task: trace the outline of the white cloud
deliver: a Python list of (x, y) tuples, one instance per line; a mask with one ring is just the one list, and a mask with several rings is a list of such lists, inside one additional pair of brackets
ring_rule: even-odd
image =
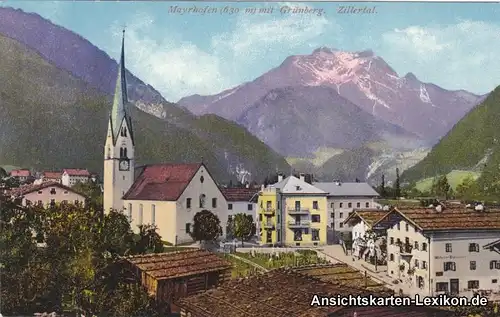
[[(153, 36), (155, 20), (146, 14), (138, 14), (135, 22), (126, 26), (126, 42), (127, 68), (132, 71), (135, 75), (161, 92), (164, 97), (171, 101), (176, 101), (181, 98), (195, 93), (200, 94), (214, 94), (237, 85), (241, 83), (243, 74), (256, 63), (260, 63), (263, 53), (284, 50), (288, 52), (304, 43), (317, 37), (333, 25), (322, 16), (298, 14), (293, 15), (287, 14), (276, 17), (266, 14), (254, 15), (240, 14), (236, 20), (236, 25), (233, 30), (219, 34), (214, 34), (210, 41), (211, 45), (208, 49), (204, 50), (195, 44), (172, 36), (175, 32), (164, 31), (165, 37)], [(116, 25), (112, 30), (115, 38), (121, 36), (120, 26)], [(118, 51), (116, 45), (111, 50), (117, 57)]]
[(500, 83), (500, 60), (496, 54), (500, 49), (500, 26), (484, 22), (472, 21), (461, 21), (453, 25), (425, 27), (421, 26), (413, 26), (403, 29), (396, 29), (383, 35), (380, 55), (392, 65), (407, 72), (412, 71), (420, 77), (449, 89), (461, 89), (465, 87), (477, 93), (484, 93), (490, 91)]

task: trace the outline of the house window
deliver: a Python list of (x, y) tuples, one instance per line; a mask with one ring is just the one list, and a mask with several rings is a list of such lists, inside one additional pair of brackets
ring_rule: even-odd
[(475, 243), (470, 243), (469, 246), (469, 252), (479, 252), (479, 244)]
[(427, 243), (422, 243), (422, 251), (427, 251)]
[(42, 200), (38, 200), (37, 203), (38, 206), (42, 206), (43, 204)]
[(139, 206), (138, 224), (141, 225), (143, 224), (143, 206), (141, 203)]
[(500, 261), (492, 260), (494, 261), (490, 261), (490, 269), (500, 269)]
[(495, 284), (499, 281), (497, 279), (493, 279), (491, 282), (493, 284)]
[(151, 206), (151, 224), (154, 225), (155, 223), (155, 217), (156, 219), (155, 211), (156, 213), (155, 207), (156, 207), (153, 203)]
[(39, 189), (38, 194), (42, 194), (43, 193), (41, 189), (40, 191)]
[(366, 208), (369, 208), (370, 205), (369, 202), (366, 202), (365, 205)]
[(419, 244), (416, 240), (414, 244), (414, 249), (417, 250), (419, 250)]
[(339, 214), (339, 218), (343, 218), (343, 214), (341, 211)]
[(55, 199), (51, 199), (50, 202), (50, 207), (55, 207)]
[(212, 208), (217, 208), (217, 198), (212, 198)]
[(341, 201), (339, 204), (339, 208), (343, 208), (343, 204)]
[(247, 204), (247, 211), (252, 211), (253, 209), (253, 204)]
[(132, 217), (132, 205), (130, 202), (128, 205), (128, 220), (131, 221)]
[(55, 188), (51, 188), (50, 190), (50, 194), (53, 195), (57, 194), (56, 193), (56, 189)]
[(343, 228), (344, 224), (345, 223), (341, 222), (339, 224), (339, 228)]
[(295, 201), (295, 209), (296, 211), (300, 211), (301, 209), (301, 202), (299, 201)]
[(394, 261), (394, 254), (391, 253), (390, 256), (390, 261)]
[(233, 205), (234, 204), (230, 203), (228, 205), (228, 210), (233, 210)]
[(426, 261), (422, 261), (422, 269), (427, 269), (427, 262)]
[(390, 245), (393, 245), (394, 243), (394, 238), (392, 237), (390, 237)]
[(445, 252), (449, 253), (452, 252), (452, 244), (450, 243), (446, 243), (445, 246)]
[(201, 194), (199, 197), (199, 208), (205, 208), (205, 202), (206, 198), (205, 194)]
[(330, 209), (331, 207), (333, 210), (334, 206), (334, 203), (331, 203), (330, 205)]
[(456, 266), (455, 262), (444, 262), (444, 271), (456, 271)]
[(319, 233), (319, 229), (312, 229), (311, 231), (312, 237), (312, 241), (318, 241), (320, 240)]
[(64, 194), (67, 195), (68, 193), (67, 189), (65, 192), (64, 190)]
[(401, 243), (401, 242), (400, 238), (397, 238), (396, 243), (396, 245), (400, 245)]
[(359, 202), (357, 202), (356, 207), (359, 208), (361, 207), (361, 203)]
[(317, 210), (318, 208), (319, 210), (318, 205), (318, 201), (313, 201), (313, 209)]
[(470, 261), (470, 270), (476, 270), (476, 261)]
[(311, 217), (311, 221), (314, 223), (319, 223), (320, 221), (320, 215), (312, 215)]
[(352, 208), (352, 204), (350, 201), (348, 204), (348, 208)]
[(468, 281), (467, 286), (468, 284), (468, 288), (469, 290), (472, 289), (479, 289), (479, 281), (477, 280), (471, 280), (473, 281)]
[(436, 283), (436, 292), (448, 292), (448, 283), (446, 282), (440, 282)]
[(190, 223), (186, 223), (185, 225), (185, 229), (186, 233), (190, 233), (191, 232), (190, 228), (191, 224)]
[(407, 224), (405, 224), (405, 229), (408, 233), (409, 229), (409, 225)]
[(203, 183), (204, 182), (204, 178), (202, 175), (200, 178), (200, 183)]
[(414, 263), (415, 268), (419, 268), (419, 262), (417, 258), (416, 260), (415, 258)]
[(192, 199), (190, 198), (186, 198), (186, 208), (189, 209), (191, 208), (191, 203)]

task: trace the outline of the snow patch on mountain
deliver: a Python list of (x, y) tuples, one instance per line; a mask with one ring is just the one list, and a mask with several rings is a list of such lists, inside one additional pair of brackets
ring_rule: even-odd
[(426, 89), (424, 84), (421, 84), (420, 87), (420, 94), (419, 96), (421, 101), (425, 103), (431, 104), (431, 106), (436, 107), (432, 102), (432, 101)]

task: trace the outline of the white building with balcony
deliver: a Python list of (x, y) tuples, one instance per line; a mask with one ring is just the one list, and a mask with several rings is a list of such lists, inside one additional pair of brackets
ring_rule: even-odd
[(369, 208), (374, 208), (379, 205), (374, 200), (380, 195), (367, 183), (343, 183), (339, 181), (333, 182), (321, 182), (313, 183), (314, 186), (328, 193), (327, 199), (328, 207), (328, 218), (329, 229), (331, 233), (328, 243), (339, 243), (340, 240), (352, 240), (351, 232), (353, 228), (344, 222), (354, 209)]
[(402, 292), (409, 295), (419, 294), (423, 296), (433, 296), (443, 293), (464, 296), (470, 296), (475, 292), (482, 292), (488, 295), (500, 293), (500, 210), (488, 209), (477, 211), (460, 207), (438, 210), (434, 208), (406, 209), (394, 209), (389, 213), (378, 223), (377, 228), (387, 228), (388, 274), (400, 283)]

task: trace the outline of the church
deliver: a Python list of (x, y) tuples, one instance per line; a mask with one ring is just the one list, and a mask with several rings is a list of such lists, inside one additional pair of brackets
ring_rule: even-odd
[(224, 237), (228, 215), (227, 200), (204, 163), (173, 164), (169, 163), (148, 165), (135, 168), (135, 140), (131, 115), (128, 106), (124, 44), (124, 33), (123, 33), (121, 53), (112, 108), (109, 119), (104, 151), (104, 195), (103, 199), (104, 211), (108, 214), (112, 209), (124, 212), (131, 222), (131, 226), (134, 232), (139, 232), (138, 225), (155, 224), (162, 239), (176, 245), (193, 241), (189, 234), (192, 229), (194, 215), (198, 212), (205, 209), (209, 210), (218, 216), (221, 222)]

